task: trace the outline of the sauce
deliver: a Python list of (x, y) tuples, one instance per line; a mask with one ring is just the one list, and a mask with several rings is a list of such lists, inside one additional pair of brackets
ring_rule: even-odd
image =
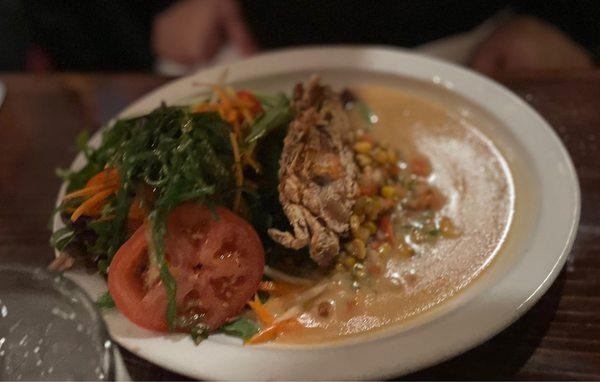
[[(499, 251), (509, 229), (514, 205), (514, 188), (509, 170), (503, 157), (490, 140), (469, 122), (456, 116), (441, 106), (406, 93), (379, 86), (360, 86), (352, 88), (353, 92), (370, 107), (378, 119), (369, 132), (377, 139), (391, 144), (400, 151), (404, 160), (426, 156), (434, 169), (429, 181), (446, 197), (446, 203), (440, 212), (451, 219), (462, 233), (459, 237), (416, 245), (417, 253), (408, 258), (396, 252), (374, 259), (367, 259), (365, 267), (376, 267), (382, 271), (380, 277), (372, 277), (357, 289), (352, 287), (352, 281), (346, 273), (336, 273), (320, 282), (321, 293), (305, 305), (299, 319), (307, 329), (285, 333), (276, 340), (281, 343), (318, 343), (358, 334), (393, 325), (400, 325), (430, 310), (463, 290), (477, 278)], [(271, 299), (267, 304), (271, 311), (282, 314), (290, 304), (286, 296)]]

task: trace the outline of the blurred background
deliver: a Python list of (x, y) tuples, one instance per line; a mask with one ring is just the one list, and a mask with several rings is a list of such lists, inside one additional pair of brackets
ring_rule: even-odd
[(598, 63), (600, 48), (600, 2), (592, 0), (519, 1), (419, 0), (378, 1), (238, 0), (69, 0), (55, 1), (33, 0), (1, 0), (0, 8), (0, 71), (138, 71), (177, 75), (215, 63), (226, 63), (264, 51), (294, 46), (324, 44), (374, 44), (413, 48), (424, 53), (472, 67), (484, 73), (528, 69), (567, 69), (589, 68)]

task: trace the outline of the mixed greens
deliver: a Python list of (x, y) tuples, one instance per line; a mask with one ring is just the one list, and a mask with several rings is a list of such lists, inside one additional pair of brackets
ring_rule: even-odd
[[(284, 135), (287, 122), (293, 117), (288, 98), (283, 94), (262, 97), (261, 104), (251, 103), (248, 108), (257, 111), (250, 116), (237, 115), (233, 120), (221, 110), (196, 110), (192, 107), (168, 106), (164, 104), (148, 114), (138, 117), (118, 120), (102, 133), (102, 142), (98, 148), (87, 146), (87, 135), (79, 136), (77, 144), (85, 155), (86, 165), (78, 171), (59, 171), (67, 184), (67, 196), (56, 212), (62, 215), (67, 225), (52, 234), (51, 243), (56, 249), (84, 259), (89, 264), (95, 264), (104, 276), (112, 258), (131, 233), (131, 225), (138, 226), (146, 220), (151, 228), (151, 262), (157, 266), (168, 296), (167, 322), (172, 330), (176, 316), (175, 296), (177, 285), (165, 261), (164, 242), (167, 215), (178, 205), (190, 201), (210, 206), (221, 205), (233, 207), (266, 231), (273, 220), (264, 204), (269, 204), (276, 191), (277, 160), (266, 158), (264, 164), (254, 158), (255, 152), (281, 152), (282, 133), (274, 140), (268, 137), (279, 129)], [(250, 331), (246, 320), (223, 327), (223, 331), (246, 337)], [(245, 176), (262, 179), (258, 193), (256, 183), (244, 182)], [(111, 306), (108, 296), (98, 303)], [(103, 173), (105, 180), (94, 182)], [(93, 200), (84, 211), (80, 211), (83, 206)], [(246, 161), (253, 166), (244, 166), (242, 161)], [(237, 110), (232, 106), (226, 113)], [(270, 147), (262, 147), (263, 140)], [(242, 94), (249, 99), (248, 92)]]

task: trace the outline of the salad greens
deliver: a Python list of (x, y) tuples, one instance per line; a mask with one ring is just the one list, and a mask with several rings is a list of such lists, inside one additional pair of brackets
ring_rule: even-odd
[[(114, 125), (103, 132), (101, 145), (96, 149), (87, 145), (87, 132), (77, 138), (77, 145), (84, 154), (87, 162), (79, 171), (60, 171), (68, 185), (67, 192), (82, 189), (91, 178), (108, 168), (116, 169), (118, 173), (118, 188), (108, 198), (98, 218), (88, 219), (84, 215), (72, 222), (66, 218), (67, 226), (58, 230), (52, 235), (51, 244), (61, 252), (76, 244), (83, 248), (83, 252), (97, 265), (101, 273), (105, 274), (112, 258), (128, 236), (128, 217), (133, 202), (150, 190), (151, 198), (142, 198), (142, 204), (148, 211), (147, 217), (151, 233), (150, 248), (150, 263), (157, 267), (168, 296), (167, 321), (170, 329), (174, 329), (176, 314), (175, 298), (177, 285), (165, 261), (164, 242), (167, 216), (176, 207), (185, 201), (194, 201), (211, 207), (218, 204), (230, 206), (239, 188), (233, 169), (235, 162), (231, 138), (234, 128), (216, 112), (195, 112), (189, 107), (168, 106), (164, 104), (148, 114), (140, 117), (118, 120)], [(293, 116), (287, 97), (279, 93), (261, 105), (265, 112), (250, 126), (245, 149), (253, 150), (274, 131), (288, 123)], [(253, 330), (246, 319), (226, 325), (223, 330), (245, 338)], [(245, 188), (241, 192), (249, 199), (250, 213), (260, 211), (260, 196)], [(64, 214), (74, 203), (70, 199), (59, 206), (57, 213)], [(98, 302), (103, 306), (111, 306), (112, 300), (108, 294)], [(271, 169), (272, 164), (264, 162), (264, 168)], [(252, 220), (261, 219), (257, 214)], [(268, 182), (271, 188), (274, 182)]]
[(107, 290), (101, 297), (100, 296), (96, 302), (97, 307), (101, 309), (110, 309), (115, 307), (115, 303), (112, 297), (108, 291)]
[(240, 317), (234, 321), (221, 327), (221, 331), (226, 334), (240, 338), (244, 340), (248, 340), (258, 332), (260, 328), (256, 322), (246, 317)]

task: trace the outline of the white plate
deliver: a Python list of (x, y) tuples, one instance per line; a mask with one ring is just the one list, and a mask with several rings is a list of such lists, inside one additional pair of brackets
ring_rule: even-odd
[[(509, 238), (491, 267), (466, 290), (430, 313), (403, 326), (339, 342), (314, 346), (267, 346), (244, 347), (239, 342), (222, 335), (212, 336), (197, 347), (182, 335), (159, 336), (136, 327), (115, 311), (104, 315), (110, 332), (118, 343), (141, 357), (170, 370), (195, 378), (216, 379), (366, 379), (393, 377), (432, 365), (482, 343), (517, 319), (539, 299), (555, 279), (563, 265), (571, 247), (578, 223), (580, 206), (578, 182), (569, 156), (554, 132), (542, 118), (517, 96), (491, 80), (465, 69), (403, 51), (372, 47), (322, 47), (284, 51), (258, 56), (229, 66), (228, 83), (264, 91), (281, 90), (289, 92), (296, 81), (305, 80), (310, 73), (320, 73), (324, 81), (339, 86), (350, 83), (382, 83), (437, 100), (453, 111), (476, 121), (482, 132), (492, 139), (507, 161), (515, 181), (516, 206)], [(172, 82), (147, 95), (124, 110), (120, 116), (144, 113), (163, 102), (178, 103), (198, 93), (197, 83), (215, 81), (222, 72), (223, 67), (215, 67)], [(94, 296), (98, 296), (107, 289), (100, 277), (73, 272), (71, 276)], [(80, 155), (73, 164), (76, 168), (84, 163)], [(97, 134), (92, 140), (97, 144), (100, 138)]]

